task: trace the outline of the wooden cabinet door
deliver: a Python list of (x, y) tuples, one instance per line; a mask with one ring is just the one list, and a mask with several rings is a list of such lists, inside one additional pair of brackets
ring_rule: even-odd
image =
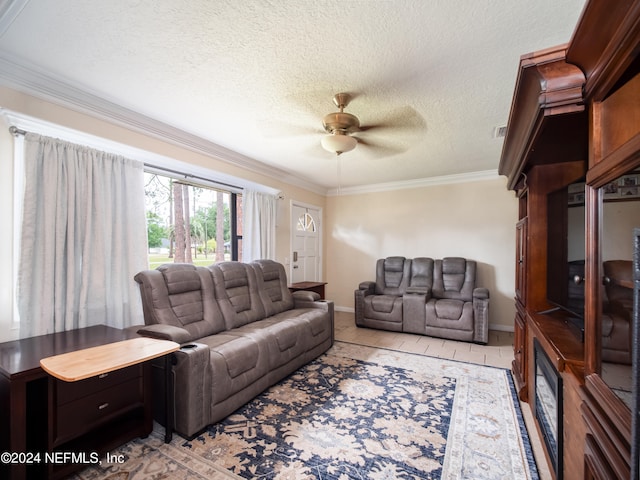
[(516, 299), (526, 306), (526, 275), (527, 253), (527, 248), (528, 220), (526, 216), (516, 224), (516, 267), (515, 290)]
[(516, 313), (514, 321), (514, 359), (512, 365), (512, 369), (519, 398), (523, 401), (527, 401), (526, 375), (526, 329), (524, 313), (520, 311), (522, 307), (516, 301)]

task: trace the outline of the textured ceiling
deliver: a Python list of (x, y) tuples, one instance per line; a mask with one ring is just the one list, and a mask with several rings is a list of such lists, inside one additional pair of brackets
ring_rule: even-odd
[[(585, 1), (581, 0), (290, 0), (209, 1), (205, 0), (42, 0), (0, 1), (0, 56), (36, 76), (54, 79), (75, 90), (82, 91), (167, 124), (294, 175), (324, 189), (402, 181), (497, 169), (503, 141), (493, 137), (494, 128), (507, 122), (520, 55), (569, 41)], [(355, 96), (345, 111), (357, 116), (363, 126), (388, 125), (355, 134), (368, 143), (340, 156), (340, 169), (334, 156), (320, 148), (322, 116), (335, 110), (332, 94), (345, 91)]]

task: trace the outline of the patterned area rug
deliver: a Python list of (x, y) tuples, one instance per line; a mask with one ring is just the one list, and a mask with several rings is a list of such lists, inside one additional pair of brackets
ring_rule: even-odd
[(74, 477), (80, 479), (154, 479), (175, 478), (350, 479), (360, 478), (385, 479), (539, 479), (509, 371), (388, 350), (337, 342), (329, 352), (301, 369), (192, 441), (187, 441), (176, 435), (171, 444), (163, 445), (161, 428), (147, 439), (130, 442), (119, 449), (128, 459), (124, 464), (92, 466)]

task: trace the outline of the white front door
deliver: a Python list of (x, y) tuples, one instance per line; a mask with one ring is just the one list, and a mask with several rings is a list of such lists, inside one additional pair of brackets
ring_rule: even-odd
[(289, 277), (292, 283), (304, 281), (321, 281), (320, 263), (321, 235), (321, 209), (317, 207), (303, 204), (292, 203), (292, 216), (291, 220), (292, 224), (292, 242), (291, 269)]

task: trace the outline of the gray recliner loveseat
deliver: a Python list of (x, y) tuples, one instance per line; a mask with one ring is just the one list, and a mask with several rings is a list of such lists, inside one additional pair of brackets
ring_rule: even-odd
[(449, 257), (439, 260), (424, 257), (411, 259), (398, 256), (378, 260), (376, 264), (376, 281), (364, 281), (355, 292), (355, 322), (359, 326), (394, 331), (422, 334), (437, 337), (486, 344), (488, 339), (489, 290), (476, 286), (476, 262), (458, 257)]
[(284, 266), (268, 259), (251, 263), (225, 262), (201, 268), (190, 264), (165, 264), (156, 269), (141, 272), (134, 276), (140, 287), (146, 326), (138, 330), (138, 334), (175, 341), (183, 346), (174, 355), (174, 430), (186, 438), (191, 438), (207, 426), (224, 418), (269, 387), (328, 350), (334, 339), (334, 302), (320, 300), (318, 294), (305, 291), (289, 293)]

